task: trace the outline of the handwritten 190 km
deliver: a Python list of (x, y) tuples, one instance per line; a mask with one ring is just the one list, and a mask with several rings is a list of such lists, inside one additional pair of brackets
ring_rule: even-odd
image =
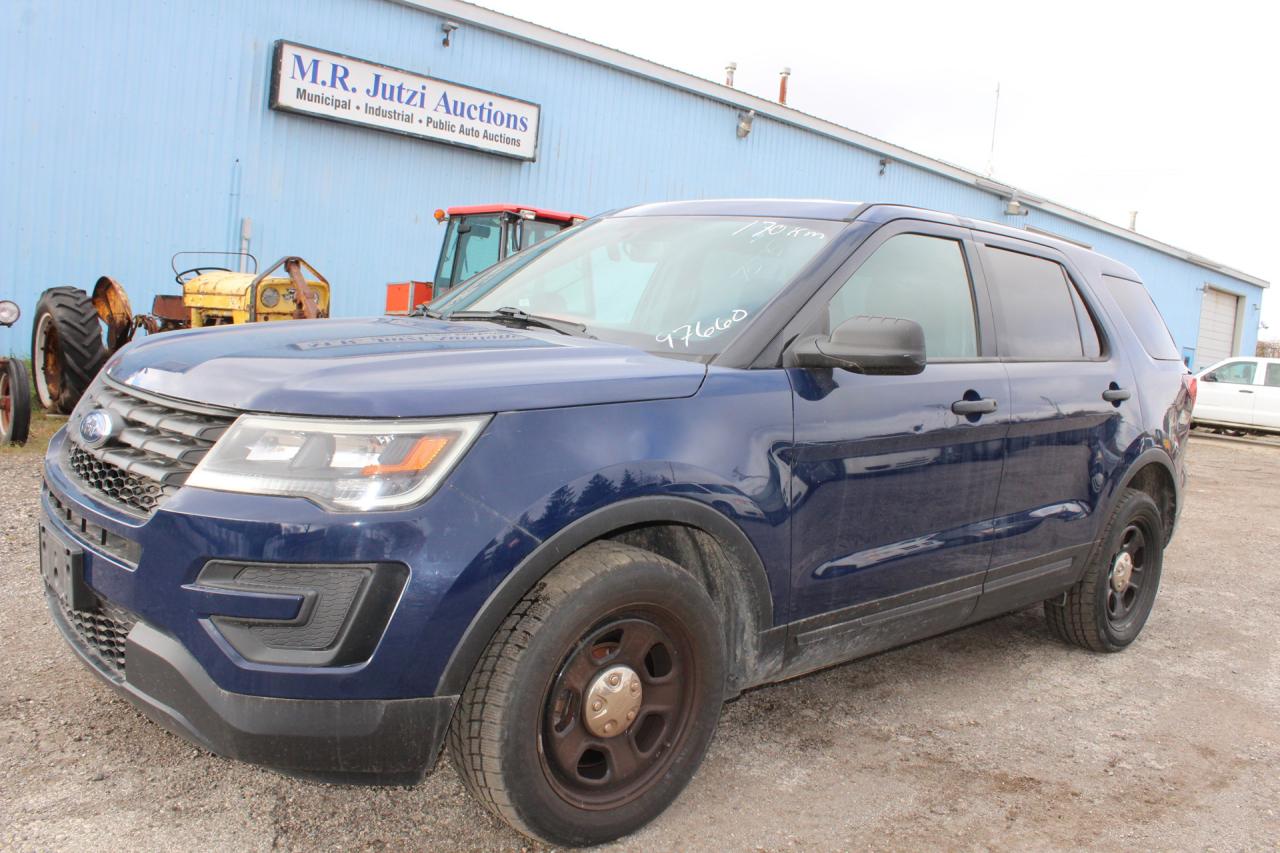
[(658, 343), (666, 343), (672, 350), (678, 342), (687, 348), (694, 338), (705, 339), (710, 338), (728, 329), (734, 324), (743, 321), (750, 313), (743, 309), (734, 309), (728, 317), (720, 317), (704, 327), (700, 320), (692, 324), (685, 324), (669, 332), (655, 336)]
[(730, 236), (738, 236), (758, 225), (760, 228), (748, 234), (749, 242), (754, 242), (760, 238), (781, 236), (790, 237), (826, 239), (824, 233), (802, 226), (793, 226), (772, 221), (765, 221), (755, 220), (734, 231)]

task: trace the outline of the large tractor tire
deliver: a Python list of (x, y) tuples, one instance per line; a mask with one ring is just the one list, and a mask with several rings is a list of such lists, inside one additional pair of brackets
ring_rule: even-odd
[(69, 414), (103, 365), (108, 354), (104, 346), (102, 327), (93, 302), (85, 291), (68, 285), (45, 290), (37, 303), (33, 326), (32, 349), (32, 368), (35, 374), (35, 387), (39, 401), (46, 410), (54, 413)]
[(30, 382), (24, 364), (16, 359), (8, 359), (0, 373), (0, 445), (15, 444), (24, 444), (28, 438), (30, 419)]

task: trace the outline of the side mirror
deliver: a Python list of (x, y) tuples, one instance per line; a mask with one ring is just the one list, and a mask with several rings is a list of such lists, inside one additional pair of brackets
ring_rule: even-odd
[(1210, 372), (1202, 376), (1200, 380), (1207, 382), (1215, 382), (1219, 381), (1215, 373)]
[(927, 361), (923, 328), (915, 321), (898, 318), (863, 316), (859, 315), (843, 322), (828, 336), (814, 336), (797, 341), (788, 351), (787, 366), (805, 367), (836, 368), (867, 375), (914, 375), (922, 372)]
[(8, 300), (0, 300), (0, 326), (12, 326), (18, 319), (20, 315), (20, 311), (19, 307), (15, 302)]

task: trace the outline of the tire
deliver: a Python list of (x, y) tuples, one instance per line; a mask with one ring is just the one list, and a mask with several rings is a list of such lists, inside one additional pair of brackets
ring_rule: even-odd
[[(1140, 634), (1152, 610), (1161, 577), (1165, 532), (1160, 510), (1152, 498), (1144, 492), (1126, 488), (1109, 518), (1099, 546), (1092, 555), (1083, 577), (1063, 598), (1045, 601), (1045, 614), (1051, 632), (1061, 640), (1097, 652), (1118, 652), (1129, 646)], [(1131, 568), (1123, 566), (1125, 553)]]
[[(482, 656), (461, 697), (449, 734), (451, 760), (468, 789), (490, 810), (520, 833), (553, 845), (582, 846), (602, 843), (635, 831), (663, 812), (692, 778), (715, 731), (725, 691), (725, 645), (717, 612), (701, 583), (672, 562), (644, 550), (613, 542), (596, 542), (565, 559), (513, 609)], [(631, 667), (617, 682), (609, 680), (620, 664)], [(613, 722), (612, 735), (599, 731)], [(632, 678), (642, 687), (633, 692)]]
[(21, 361), (12, 358), (7, 360), (4, 370), (0, 372), (0, 445), (13, 444), (24, 444), (28, 439), (30, 419), (30, 381), (25, 367)]
[(42, 293), (36, 307), (32, 336), (32, 369), (35, 374), (37, 397), (44, 408), (53, 413), (69, 414), (103, 365), (108, 355), (103, 343), (102, 330), (97, 312), (88, 294), (78, 288), (63, 286), (48, 289)]

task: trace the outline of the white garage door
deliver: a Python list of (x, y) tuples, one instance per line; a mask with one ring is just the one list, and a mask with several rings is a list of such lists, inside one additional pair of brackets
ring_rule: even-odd
[(1207, 287), (1204, 291), (1195, 359), (1198, 371), (1234, 354), (1239, 296)]

